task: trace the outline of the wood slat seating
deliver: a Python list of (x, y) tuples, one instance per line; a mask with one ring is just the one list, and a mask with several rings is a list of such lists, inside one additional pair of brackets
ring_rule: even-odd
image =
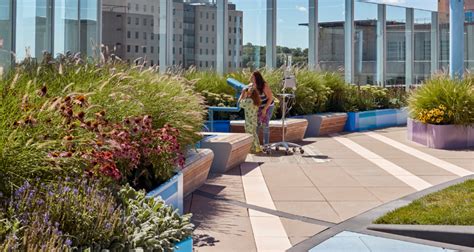
[[(308, 121), (305, 119), (295, 119), (286, 119), (285, 125), (286, 129), (285, 136), (285, 140), (290, 142), (294, 141), (298, 142), (303, 140), (308, 125)], [(277, 120), (271, 120), (270, 123), (270, 143), (280, 142), (282, 139), (282, 125), (281, 121)], [(245, 131), (245, 121), (241, 120), (231, 121), (231, 132), (240, 133)], [(263, 134), (261, 129), (259, 135), (260, 143), (263, 143)]]
[(191, 151), (191, 154), (188, 154), (186, 158), (186, 162), (185, 166), (182, 170), (183, 176), (183, 193), (184, 197), (190, 194), (203, 185), (207, 179), (214, 156), (213, 150), (207, 149), (197, 149), (197, 152)]
[(242, 133), (224, 133), (206, 132), (201, 134), (206, 137), (201, 143), (201, 147), (204, 148), (211, 149), (214, 153), (214, 159), (211, 166), (211, 173), (224, 173), (233, 168), (236, 167), (242, 163), (245, 162), (246, 158), (250, 151), (253, 139), (253, 138), (250, 134)]
[(319, 136), (323, 136), (336, 133), (342, 132), (346, 123), (347, 119), (347, 114), (345, 113), (333, 113), (335, 114), (331, 114), (321, 115), (322, 119), (319, 131)]

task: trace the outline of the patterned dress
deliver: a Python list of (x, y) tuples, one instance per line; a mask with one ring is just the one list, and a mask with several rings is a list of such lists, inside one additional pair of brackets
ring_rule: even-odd
[(254, 138), (252, 148), (252, 152), (260, 152), (261, 150), (258, 136), (257, 132), (258, 120), (258, 113), (259, 107), (254, 105), (253, 100), (250, 98), (245, 98), (247, 99), (243, 99), (240, 103), (240, 105), (245, 111), (245, 129), (246, 133), (252, 134), (253, 138)]

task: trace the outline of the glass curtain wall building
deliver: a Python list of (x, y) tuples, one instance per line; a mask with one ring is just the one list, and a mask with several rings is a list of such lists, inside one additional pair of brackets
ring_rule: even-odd
[(21, 61), (28, 56), (37, 61), (41, 60), (45, 51), (55, 54), (69, 52), (75, 53), (80, 52), (84, 55), (89, 56), (93, 56), (93, 52), (100, 44), (100, 25), (101, 5), (100, 0), (5, 0), (0, 2), (0, 68), (3, 73), (10, 68), (13, 63)]
[[(317, 70), (340, 72), (348, 82), (359, 84), (411, 86), (418, 84), (434, 73), (449, 67), (449, 0), (430, 0), (430, 4), (406, 6), (389, 5), (383, 0), (194, 0), (103, 0), (103, 43), (126, 61), (140, 63), (167, 69), (171, 67), (194, 67), (201, 70), (215, 70), (221, 72), (229, 72), (242, 68), (277, 68), (291, 61), (293, 65), (310, 67)], [(474, 62), (473, 35), (474, 29), (472, 0), (466, 0), (465, 51), (466, 68), (473, 68)], [(74, 30), (74, 24), (69, 24), (70, 29)]]

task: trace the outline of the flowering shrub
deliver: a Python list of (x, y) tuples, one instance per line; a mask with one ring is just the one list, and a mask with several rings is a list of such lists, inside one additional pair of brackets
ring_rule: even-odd
[(474, 124), (474, 92), (474, 79), (468, 78), (462, 80), (456, 79), (452, 79), (448, 76), (440, 75), (442, 76), (436, 76), (426, 82), (412, 93), (409, 98), (410, 117), (425, 123), (436, 124), (448, 124), (465, 125)]
[(433, 124), (444, 124), (452, 120), (451, 117), (453, 116), (453, 112), (452, 111), (448, 111), (446, 107), (440, 104), (438, 108), (430, 109), (431, 110), (424, 109), (420, 111), (417, 117), (418, 120), (424, 123)]
[(13, 196), (4, 205), (5, 199), (0, 199), (0, 251), (60, 251), (81, 250), (100, 251), (105, 248), (114, 251), (127, 251), (131, 249), (142, 248), (148, 251), (172, 251), (175, 244), (192, 235), (193, 226), (190, 222), (191, 215), (180, 216), (177, 211), (168, 206), (160, 199), (146, 198), (144, 191), (136, 191), (128, 185), (123, 187), (115, 197), (106, 189), (101, 188), (98, 183), (84, 179), (74, 180), (66, 179), (55, 183), (31, 185), (27, 182), (17, 190)]
[(96, 246), (100, 248), (106, 248), (113, 247), (113, 242), (119, 242), (123, 240), (122, 211), (111, 193), (101, 188), (98, 183), (89, 182), (85, 179), (70, 181), (66, 179), (57, 183), (47, 184), (40, 183), (37, 187), (27, 182), (17, 189), (7, 205), (6, 210), (9, 219), (16, 223), (10, 230), (3, 245), (7, 249), (35, 251), (39, 250), (50, 251), (43, 248), (84, 247)]

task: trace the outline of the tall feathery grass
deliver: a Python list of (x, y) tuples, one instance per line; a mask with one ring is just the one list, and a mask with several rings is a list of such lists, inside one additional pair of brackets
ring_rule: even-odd
[(80, 58), (63, 56), (56, 60), (50, 59), (38, 64), (28, 60), (19, 65), (0, 82), (1, 89), (0, 104), (0, 191), (11, 192), (26, 179), (40, 177), (48, 180), (57, 176), (83, 173), (84, 165), (81, 161), (73, 158), (52, 162), (48, 155), (53, 150), (62, 149), (64, 138), (74, 129), (76, 137), (71, 143), (79, 149), (83, 144), (92, 142), (95, 135), (85, 131), (81, 134), (81, 127), (69, 128), (62, 127), (64, 118), (60, 116), (56, 108), (64, 97), (82, 97), (83, 101), (88, 103), (84, 118), (93, 118), (102, 111), (107, 111), (107, 121), (120, 122), (128, 117), (151, 115), (153, 119), (153, 126), (158, 129), (168, 124), (180, 130), (179, 143), (184, 147), (192, 144), (201, 138), (197, 133), (202, 129), (204, 114), (203, 99), (184, 78), (158, 74), (154, 69), (143, 70), (140, 66), (131, 68), (123, 64), (100, 64), (84, 62)]
[(410, 115), (412, 118), (420, 120), (427, 116), (432, 117), (434, 112), (439, 112), (435, 109), (443, 110), (442, 116), (437, 117), (439, 120), (432, 122), (436, 124), (448, 124), (465, 125), (474, 124), (474, 78), (471, 76), (467, 76), (464, 80), (458, 79), (450, 79), (450, 77), (446, 75), (442, 75), (436, 76), (427, 81), (419, 88), (412, 93), (408, 100)]

